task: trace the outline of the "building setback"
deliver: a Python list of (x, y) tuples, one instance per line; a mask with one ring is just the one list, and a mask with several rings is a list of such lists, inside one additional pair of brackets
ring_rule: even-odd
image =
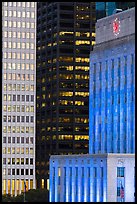
[(101, 202), (135, 202), (135, 118), (135, 7), (126, 11), (98, 20), (96, 24), (96, 44), (90, 55), (90, 73), (89, 118), (89, 154), (85, 155), (51, 155), (50, 160), (50, 202)]
[(88, 152), (89, 134), (89, 77), (89, 55), (95, 42), (95, 2), (38, 2), (37, 13), (37, 123), (36, 130), (37, 128), (36, 139), (36, 166), (37, 188), (48, 188), (49, 172), (49, 156), (52, 154), (63, 154), (86, 153)]
[(36, 73), (36, 6), (36, 2), (2, 2), (2, 72), (2, 194), (9, 194), (14, 195), (21, 194), (24, 190), (24, 181), (26, 184), (26, 190), (35, 188), (35, 119), (35, 99), (36, 79), (35, 81)]

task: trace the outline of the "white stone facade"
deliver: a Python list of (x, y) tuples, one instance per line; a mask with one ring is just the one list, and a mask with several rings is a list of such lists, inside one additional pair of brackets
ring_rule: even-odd
[(36, 15), (36, 2), (2, 2), (2, 75), (2, 194), (10, 194), (15, 195), (19, 194), (24, 191), (24, 180), (26, 183), (27, 190), (35, 188), (35, 124), (36, 116), (35, 118), (36, 84)]

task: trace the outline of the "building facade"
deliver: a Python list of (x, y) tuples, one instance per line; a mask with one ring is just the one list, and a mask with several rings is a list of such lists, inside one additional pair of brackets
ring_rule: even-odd
[(129, 9), (133, 7), (135, 7), (135, 2), (96, 2), (96, 18), (97, 20), (107, 16), (109, 16), (113, 14), (122, 10), (123, 11)]
[(2, 2), (2, 194), (8, 194), (15, 195), (19, 194), (24, 191), (24, 181), (26, 184), (26, 190), (35, 188), (35, 119), (36, 121), (35, 112), (35, 105), (36, 73), (36, 2)]
[(36, 150), (36, 165), (37, 187), (40, 188), (48, 188), (49, 170), (49, 156), (52, 154), (63, 154), (86, 153), (88, 152), (89, 134), (89, 77), (89, 55), (95, 42), (95, 2), (38, 2), (37, 17), (37, 117)]
[(50, 158), (50, 202), (60, 202), (58, 201), (71, 202), (135, 202), (135, 118), (135, 7), (126, 11), (98, 20), (96, 24), (96, 44), (90, 55), (90, 79), (89, 102), (89, 154), (85, 155), (52, 155)]
[[(99, 20), (96, 24), (96, 45), (90, 57), (90, 105), (89, 118), (90, 122), (89, 127), (89, 140), (90, 144), (89, 153), (135, 153), (135, 9), (133, 8)], [(118, 30), (115, 30), (115, 23), (118, 23)]]
[(108, 153), (106, 154), (96, 154), (74, 155), (63, 155), (65, 156), (57, 155), (52, 155), (50, 158), (50, 202), (135, 202), (135, 154), (116, 154)]

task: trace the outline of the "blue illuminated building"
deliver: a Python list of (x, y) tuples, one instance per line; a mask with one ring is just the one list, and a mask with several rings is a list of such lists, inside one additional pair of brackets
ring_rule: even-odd
[[(90, 56), (90, 90), (89, 99), (90, 103), (89, 105), (90, 109), (89, 114), (89, 139), (90, 137), (89, 146), (89, 153), (135, 153), (135, 36), (134, 29), (135, 31), (134, 17), (132, 14), (135, 9), (130, 9), (130, 10), (101, 19), (97, 22), (96, 27), (96, 45), (93, 51)], [(113, 23), (115, 19), (119, 19), (119, 33), (113, 33)], [(129, 13), (129, 18), (124, 18), (128, 15)]]
[(96, 44), (90, 55), (90, 65), (89, 116), (89, 154), (73, 155), (52, 155), (50, 158), (50, 202), (135, 202), (135, 118), (135, 8), (130, 9), (104, 18), (97, 21), (96, 26)]

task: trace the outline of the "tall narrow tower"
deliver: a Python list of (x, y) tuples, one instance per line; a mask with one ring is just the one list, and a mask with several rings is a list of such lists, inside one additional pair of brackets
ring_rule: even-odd
[(37, 31), (37, 118), (36, 151), (36, 170), (38, 185), (36, 186), (46, 188), (49, 168), (49, 155), (54, 154), (63, 154), (86, 153), (88, 152), (89, 132), (89, 107), (89, 55), (95, 42), (95, 2), (38, 2)]
[(10, 194), (15, 195), (19, 194), (24, 191), (24, 181), (26, 184), (27, 190), (35, 188), (35, 119), (35, 99), (36, 79), (35, 81), (36, 73), (36, 25), (36, 2), (3, 2), (2, 5), (2, 194)]

